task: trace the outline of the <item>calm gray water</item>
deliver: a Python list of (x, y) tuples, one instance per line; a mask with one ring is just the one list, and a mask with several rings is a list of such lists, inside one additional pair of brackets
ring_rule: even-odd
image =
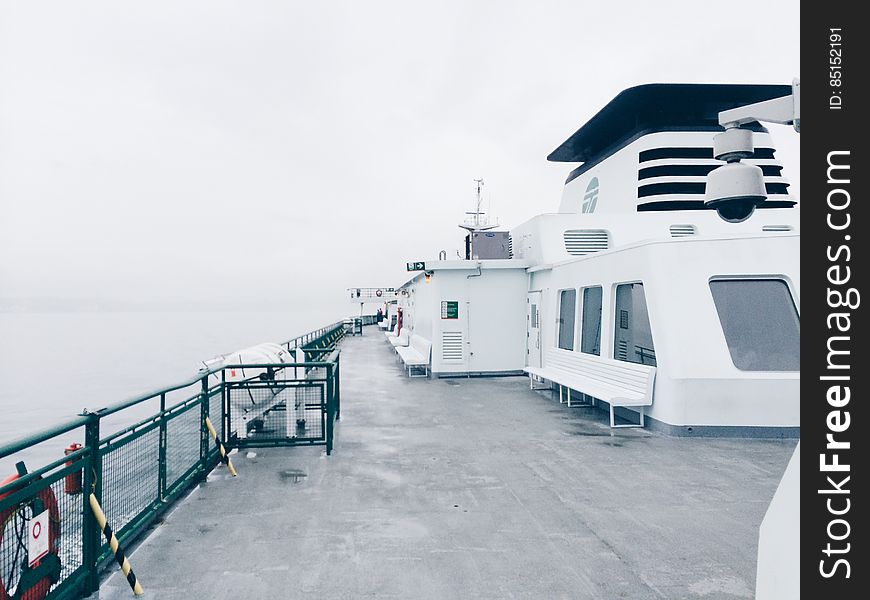
[[(262, 342), (281, 342), (339, 319), (345, 315), (319, 318), (313, 310), (300, 313), (280, 312), (98, 312), (32, 313), (0, 313), (0, 444), (57, 423), (80, 412), (83, 408), (96, 409), (188, 378), (196, 374), (200, 361)], [(74, 440), (57, 440), (62, 447)]]

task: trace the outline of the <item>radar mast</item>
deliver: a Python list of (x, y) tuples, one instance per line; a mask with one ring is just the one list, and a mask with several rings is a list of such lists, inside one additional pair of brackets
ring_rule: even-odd
[(485, 181), (481, 178), (474, 180), (476, 184), (476, 199), (475, 210), (465, 213), (468, 217), (458, 226), (472, 233), (478, 231), (483, 231), (492, 229), (498, 226), (498, 221), (490, 222), (490, 218), (486, 213), (482, 211), (482, 202), (483, 200), (481, 191)]

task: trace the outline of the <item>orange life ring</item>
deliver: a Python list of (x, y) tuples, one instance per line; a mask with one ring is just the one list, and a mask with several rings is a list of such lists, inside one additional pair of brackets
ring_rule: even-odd
[(379, 288), (376, 292), (376, 296), (381, 297), (383, 295), (383, 291), (380, 289)]
[[(58, 556), (60, 548), (60, 518), (57, 499), (50, 485), (37, 492), (33, 498), (38, 498), (42, 502), (44, 509), (49, 511), (49, 553)], [(22, 600), (44, 600), (54, 582), (49, 576), (45, 576), (23, 593), (17, 591), (16, 596)], [(4, 535), (8, 521), (13, 518), (20, 507), (20, 504), (0, 510), (0, 547), (2, 547)], [(8, 575), (0, 573), (0, 600), (10, 600), (11, 597), (5, 588), (4, 578)], [(19, 478), (16, 473), (7, 477), (0, 483), (0, 487), (3, 487)], [(13, 489), (12, 491), (0, 494), (0, 500), (17, 490)], [(43, 559), (34, 565), (39, 566)], [(19, 543), (15, 539), (12, 543)]]

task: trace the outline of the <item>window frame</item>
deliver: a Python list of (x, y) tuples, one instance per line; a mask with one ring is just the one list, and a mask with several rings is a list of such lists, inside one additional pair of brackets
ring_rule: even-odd
[[(612, 296), (610, 313), (612, 317), (612, 321), (610, 324), (610, 333), (611, 339), (610, 358), (622, 362), (647, 366), (658, 367), (658, 358), (656, 354), (655, 343), (655, 336), (653, 330), (653, 321), (647, 294), (647, 287), (643, 280), (639, 279), (633, 279), (629, 280), (619, 281), (613, 283), (611, 289), (611, 296)], [(616, 331), (620, 324), (620, 317), (617, 313), (618, 293), (619, 286), (626, 285), (634, 285), (639, 283), (643, 288), (645, 311), (651, 339), (654, 364), (650, 365), (643, 362), (639, 362), (623, 360), (616, 356), (618, 349), (617, 336)], [(633, 317), (630, 318), (628, 330), (632, 328)]]
[[(557, 302), (555, 348), (570, 351), (575, 351), (577, 337), (576, 333), (577, 327), (577, 309), (578, 299), (577, 288), (571, 287), (557, 289)], [(570, 349), (561, 347), (562, 315), (562, 304), (563, 292), (574, 291), (573, 314), (573, 324), (571, 328), (572, 342)]]
[[(589, 285), (579, 288), (578, 300), (579, 306), (579, 315), (577, 333), (577, 339), (579, 339), (579, 344), (575, 343), (576, 351), (589, 356), (596, 356), (600, 357), (603, 349), (603, 334), (602, 336), (604, 321), (604, 287), (601, 283), (596, 285)], [(582, 350), (583, 342), (583, 334), (586, 325), (584, 321), (586, 304), (586, 290), (596, 289), (600, 290), (600, 302), (598, 318), (598, 337), (597, 341), (598, 353), (586, 352)]]
[(725, 349), (727, 355), (733, 367), (742, 373), (751, 374), (774, 373), (800, 373), (800, 367), (796, 370), (751, 370), (738, 367), (734, 360), (719, 310), (710, 284), (719, 281), (775, 281), (785, 284), (789, 299), (800, 324), (801, 317), (800, 304), (796, 291), (791, 278), (784, 274), (730, 274), (726, 275), (712, 275), (707, 282), (707, 289), (710, 295), (710, 299)]

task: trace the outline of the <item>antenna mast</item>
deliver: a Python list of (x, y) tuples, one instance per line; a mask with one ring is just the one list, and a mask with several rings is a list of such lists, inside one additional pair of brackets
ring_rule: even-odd
[(475, 210), (464, 214), (471, 216), (458, 226), (470, 232), (489, 230), (498, 226), (498, 222), (490, 224), (489, 219), (481, 209), (482, 205), (482, 196), (481, 191), (484, 184), (484, 179), (474, 179), (476, 186), (476, 201)]

